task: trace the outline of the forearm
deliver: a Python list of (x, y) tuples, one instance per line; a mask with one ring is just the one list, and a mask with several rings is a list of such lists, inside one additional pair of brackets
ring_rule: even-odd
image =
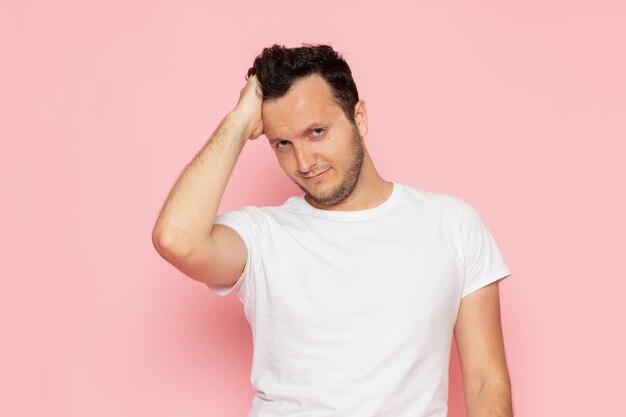
[(466, 393), (466, 401), (467, 417), (513, 417), (513, 412), (512, 403), (510, 382), (505, 380), (496, 380), (485, 383), (477, 393)]
[(185, 168), (178, 178), (162, 208), (154, 227), (152, 236), (154, 241), (175, 253), (182, 254), (188, 253), (210, 235), (220, 202), (236, 161), (244, 146), (250, 133), (246, 131), (245, 121), (235, 112), (231, 112), (221, 122), (208, 141)]

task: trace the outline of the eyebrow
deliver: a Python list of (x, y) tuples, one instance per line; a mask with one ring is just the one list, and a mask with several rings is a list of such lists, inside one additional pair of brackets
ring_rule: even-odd
[[(304, 129), (303, 130), (301, 134), (302, 135), (306, 134), (307, 132), (314, 129), (319, 128), (325, 127), (326, 125), (325, 123), (317, 122), (312, 122)], [(272, 144), (283, 140), (287, 140), (279, 137), (275, 137), (273, 138), (268, 138), (271, 145)]]

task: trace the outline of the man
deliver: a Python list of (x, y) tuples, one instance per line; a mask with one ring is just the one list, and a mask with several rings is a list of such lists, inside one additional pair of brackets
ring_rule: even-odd
[[(456, 196), (426, 191), (381, 178), (363, 142), (368, 130), (366, 104), (360, 99), (349, 68), (339, 53), (326, 45), (286, 48), (275, 45), (256, 57), (236, 107), (224, 118), (212, 136), (180, 176), (163, 207), (153, 231), (154, 246), (165, 259), (194, 280), (205, 282), (214, 293), (224, 296), (235, 288), (253, 332), (254, 346), (251, 381), (256, 391), (248, 416), (430, 417), (447, 415), (448, 370), (452, 336), (456, 335), (469, 417), (512, 416), (511, 390), (504, 352), (500, 315), (498, 281), (511, 274), (492, 236), (475, 209)], [(236, 160), (246, 141), (263, 135), (267, 137), (282, 169), (305, 193), (275, 207), (248, 207), (217, 215), (218, 207)]]

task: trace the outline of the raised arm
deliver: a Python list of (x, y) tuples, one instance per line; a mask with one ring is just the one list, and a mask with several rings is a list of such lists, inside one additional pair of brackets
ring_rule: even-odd
[(152, 232), (152, 241), (155, 248), (162, 257), (184, 273), (197, 281), (218, 284), (231, 284), (239, 277), (245, 265), (247, 254), (245, 245), (237, 233), (228, 227), (214, 224), (220, 202), (236, 161), (248, 139), (256, 139), (263, 133), (262, 110), (262, 93), (255, 76), (251, 76), (241, 91), (239, 100), (235, 109), (226, 115), (210, 138), (183, 171), (172, 188), (160, 212)]

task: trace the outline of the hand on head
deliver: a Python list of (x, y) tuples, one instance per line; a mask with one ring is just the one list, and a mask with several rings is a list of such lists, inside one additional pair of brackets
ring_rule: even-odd
[(246, 131), (249, 139), (257, 139), (263, 132), (262, 109), (263, 98), (262, 89), (255, 75), (251, 75), (246, 84), (241, 90), (239, 100), (233, 112), (239, 114), (246, 127)]

